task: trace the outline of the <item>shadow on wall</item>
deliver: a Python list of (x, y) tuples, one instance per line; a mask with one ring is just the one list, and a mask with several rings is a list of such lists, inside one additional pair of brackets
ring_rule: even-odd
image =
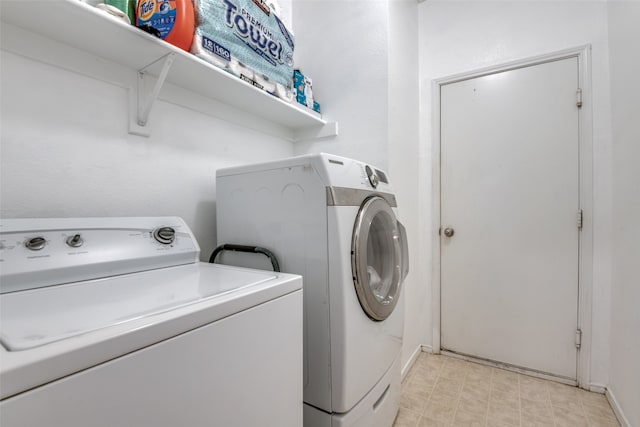
[[(196, 206), (194, 219), (191, 226), (201, 250), (200, 259), (202, 261), (208, 261), (209, 257), (215, 248), (217, 239), (216, 226), (216, 201), (199, 201)], [(203, 230), (214, 230), (211, 232), (206, 232)]]

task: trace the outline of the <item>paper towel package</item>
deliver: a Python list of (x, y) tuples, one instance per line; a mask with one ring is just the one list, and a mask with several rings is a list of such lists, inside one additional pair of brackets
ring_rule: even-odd
[(196, 12), (196, 29), (191, 52), (197, 56), (234, 74), (240, 78), (287, 101), (291, 101), (293, 95), (292, 86), (294, 39), (291, 33), (264, 0), (194, 0)]
[(306, 105), (306, 97), (305, 92), (304, 75), (298, 69), (294, 70), (293, 79), (294, 97), (297, 102), (301, 104)]
[(314, 104), (312, 86), (312, 81), (309, 77), (304, 75), (300, 70), (296, 69), (293, 75), (294, 95), (297, 102), (308, 107), (308, 108), (313, 109)]
[(312, 81), (309, 77), (304, 75), (299, 69), (295, 69), (293, 76), (293, 98), (299, 103), (321, 114), (321, 105), (313, 99)]

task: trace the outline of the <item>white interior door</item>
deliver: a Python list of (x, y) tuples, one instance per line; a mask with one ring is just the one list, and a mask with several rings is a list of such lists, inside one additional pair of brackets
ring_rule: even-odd
[(578, 303), (579, 233), (577, 218), (579, 206), (579, 120), (576, 92), (578, 88), (578, 58), (567, 58), (442, 85), (441, 92), (441, 344), (443, 349), (572, 379), (576, 378), (577, 349), (575, 345)]

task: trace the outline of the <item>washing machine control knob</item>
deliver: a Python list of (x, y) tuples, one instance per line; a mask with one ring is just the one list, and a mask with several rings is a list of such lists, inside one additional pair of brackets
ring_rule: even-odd
[(373, 188), (376, 188), (379, 182), (378, 178), (375, 172), (368, 166), (366, 166), (365, 169), (368, 179), (370, 183)]
[(81, 235), (82, 234), (74, 234), (76, 235), (69, 236), (66, 240), (66, 244), (71, 247), (76, 248), (77, 248), (83, 245), (84, 241)]
[(156, 229), (153, 234), (155, 240), (162, 244), (169, 245), (175, 241), (175, 229), (171, 227), (165, 227), (161, 227)]
[(40, 250), (44, 248), (46, 244), (46, 239), (43, 237), (37, 236), (39, 237), (35, 237), (28, 239), (25, 243), (25, 247), (30, 250), (35, 251), (36, 251)]

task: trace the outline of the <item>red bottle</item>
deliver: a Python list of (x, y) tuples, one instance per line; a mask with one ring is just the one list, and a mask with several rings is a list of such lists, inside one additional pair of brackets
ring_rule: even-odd
[(194, 10), (192, 0), (138, 0), (136, 11), (136, 26), (159, 37), (172, 44), (184, 50), (189, 51), (191, 46), (195, 29), (195, 25)]

